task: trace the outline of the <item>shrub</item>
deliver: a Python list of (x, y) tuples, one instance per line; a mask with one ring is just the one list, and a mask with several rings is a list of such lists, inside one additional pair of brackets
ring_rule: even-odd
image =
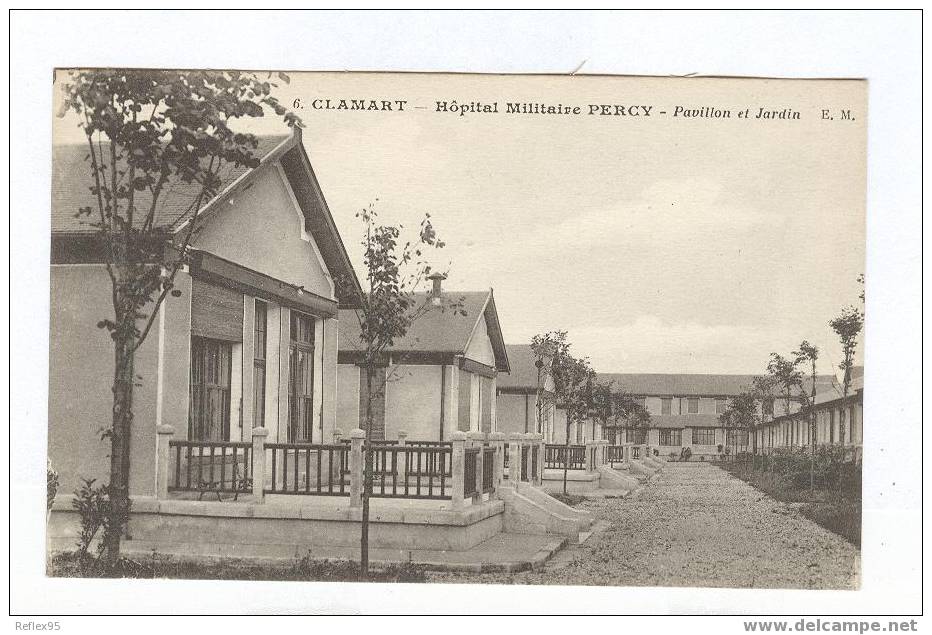
[(108, 485), (95, 485), (96, 479), (82, 479), (82, 486), (74, 492), (75, 497), (72, 501), (72, 505), (79, 514), (81, 529), (76, 545), (78, 549), (77, 554), (82, 565), (88, 564), (91, 559), (90, 552), (90, 547), (99, 532), (103, 538), (98, 542), (96, 563), (100, 561), (100, 556), (105, 546), (107, 536), (114, 531), (122, 531), (126, 524), (126, 519), (119, 519), (114, 516), (110, 499)]
[(51, 510), (54, 500), (59, 488), (59, 475), (56, 470), (52, 467), (51, 462), (47, 460), (47, 511)]

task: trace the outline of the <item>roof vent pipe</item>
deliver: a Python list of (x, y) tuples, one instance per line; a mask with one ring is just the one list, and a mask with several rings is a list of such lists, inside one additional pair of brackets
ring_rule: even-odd
[(439, 306), (441, 302), (442, 285), (442, 281), (446, 279), (446, 275), (438, 272), (435, 272), (426, 277), (427, 279), (432, 281), (431, 299), (432, 305)]

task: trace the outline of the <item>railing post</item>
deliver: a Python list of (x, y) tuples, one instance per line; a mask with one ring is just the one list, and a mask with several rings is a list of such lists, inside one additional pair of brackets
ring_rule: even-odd
[(460, 430), (452, 433), (450, 438), (452, 443), (452, 509), (459, 510), (464, 507), (464, 479), (466, 434)]
[(470, 447), (479, 449), (476, 455), (475, 476), (475, 491), (474, 500), (481, 501), (483, 486), (482, 480), (483, 476), (483, 441), (485, 437), (484, 433), (477, 431), (471, 431), (466, 434)]
[(498, 432), (494, 432), (489, 435), (490, 443), (495, 449), (495, 462), (493, 472), (494, 487), (497, 491), (503, 482), (504, 474), (504, 453), (505, 437), (504, 433)]
[(268, 435), (268, 431), (265, 427), (252, 428), (252, 478), (253, 496), (256, 503), (264, 503), (265, 463), (265, 442)]
[(362, 491), (364, 479), (363, 469), (363, 443), (365, 439), (365, 433), (362, 429), (356, 428), (350, 432), (350, 447), (349, 464), (350, 486), (350, 507), (360, 507), (362, 504)]
[(399, 430), (397, 433), (398, 442), (397, 446), (405, 446), (407, 436), (407, 432), (403, 430)]
[(592, 472), (596, 471), (596, 444), (592, 441), (587, 441), (585, 444), (585, 468), (587, 472)]
[(343, 433), (342, 431), (338, 429), (334, 429), (333, 434), (333, 444), (339, 444), (341, 440), (343, 437)]
[(534, 433), (532, 443), (537, 450), (537, 461), (535, 466), (534, 464), (534, 472), (531, 476), (531, 481), (533, 485), (538, 487), (542, 485), (543, 465), (544, 462), (545, 446), (543, 439), (543, 435), (540, 433)]
[(509, 440), (509, 479), (513, 487), (517, 488), (517, 484), (520, 482), (522, 457), (521, 454), (521, 440), (523, 436), (521, 433), (511, 433)]
[(170, 441), (174, 433), (174, 427), (167, 425), (158, 425), (157, 430), (157, 499), (168, 499), (168, 494), (170, 459)]

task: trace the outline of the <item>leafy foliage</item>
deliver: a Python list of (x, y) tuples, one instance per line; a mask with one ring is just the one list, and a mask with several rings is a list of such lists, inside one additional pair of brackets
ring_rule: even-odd
[(858, 338), (864, 326), (864, 314), (854, 306), (848, 306), (842, 310), (841, 314), (829, 322), (830, 326), (838, 336), (842, 345), (843, 359), (839, 366), (843, 373), (843, 395), (847, 396), (851, 381), (851, 372), (853, 368)]
[(97, 479), (82, 479), (82, 484), (79, 489), (75, 490), (72, 505), (79, 515), (81, 530), (76, 544), (78, 557), (84, 564), (95, 563), (90, 554), (90, 548), (98, 533), (102, 533), (103, 538), (97, 545), (97, 561), (108, 545), (106, 538), (116, 532), (121, 532), (128, 518), (128, 507), (125, 515), (118, 515), (118, 511), (113, 509), (110, 486), (106, 484), (95, 485)]
[[(355, 312), (360, 328), (360, 344), (364, 354), (364, 367), (366, 374), (365, 432), (367, 447), (372, 438), (374, 399), (381, 394), (392, 375), (387, 373), (379, 386), (374, 385), (377, 367), (384, 364), (384, 354), (398, 340), (404, 337), (413, 323), (431, 310), (452, 311), (456, 314), (467, 315), (462, 302), (428, 296), (418, 300), (416, 290), (433, 271), (426, 255), (444, 247), (445, 243), (438, 237), (428, 214), (421, 221), (416, 239), (401, 242), (402, 226), (380, 224), (374, 203), (356, 214), (365, 226), (362, 242), (367, 288), (362, 301), (362, 308)], [(362, 498), (361, 560), (360, 577), (365, 580), (369, 572), (368, 550), (369, 504), (373, 478), (373, 452), (366, 452)]]
[[(173, 288), (175, 276), (187, 259), (189, 247), (199, 225), (199, 211), (221, 191), (223, 169), (230, 167), (254, 168), (259, 164), (257, 136), (234, 129), (236, 121), (264, 117), (268, 109), (290, 126), (300, 126), (302, 122), (271, 94), (277, 84), (273, 77), (238, 71), (98, 70), (71, 72), (63, 85), (62, 117), (69, 113), (76, 115), (87, 142), (88, 186), (95, 204), (76, 210), (76, 215), (95, 228), (111, 285), (111, 315), (100, 320), (97, 326), (108, 331), (114, 343), (114, 366), (112, 420), (101, 436), (110, 441), (111, 470), (107, 493), (108, 530), (104, 537), (110, 566), (119, 562), (120, 537), (129, 512), (128, 479), (134, 387), (139, 378), (134, 373), (134, 354), (148, 336), (162, 303)], [(178, 189), (190, 191), (189, 199), (175, 201), (171, 230), (165, 227), (157, 215)], [(276, 79), (288, 83), (288, 76), (280, 72)]]
[(47, 460), (47, 510), (51, 510), (56, 495), (58, 491), (60, 482), (58, 473), (52, 466), (51, 462)]

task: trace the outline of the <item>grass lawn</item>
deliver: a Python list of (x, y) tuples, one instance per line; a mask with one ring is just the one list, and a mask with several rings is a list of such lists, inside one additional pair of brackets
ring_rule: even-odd
[(574, 507), (587, 500), (584, 496), (567, 493), (557, 492), (558, 493), (551, 493), (550, 496), (569, 506)]
[[(89, 558), (84, 567), (75, 552), (54, 554), (47, 562), (47, 575), (51, 577), (140, 578), (293, 581), (358, 581), (359, 566), (357, 562), (338, 560), (316, 560), (306, 557), (279, 564), (259, 564), (242, 560), (230, 559), (209, 563), (192, 562), (156, 554), (140, 559), (123, 558), (114, 571), (104, 571), (94, 567), (93, 559)], [(413, 564), (389, 566), (370, 570), (368, 582), (426, 582), (426, 575), (423, 569)]]
[(861, 541), (861, 502), (860, 491), (846, 491), (840, 492), (817, 487), (812, 494), (808, 487), (800, 488), (795, 486), (787, 479), (776, 473), (751, 469), (750, 465), (739, 463), (719, 463), (720, 467), (779, 501), (790, 503), (800, 503), (799, 510), (801, 514), (820, 525), (841, 536), (859, 548)]

